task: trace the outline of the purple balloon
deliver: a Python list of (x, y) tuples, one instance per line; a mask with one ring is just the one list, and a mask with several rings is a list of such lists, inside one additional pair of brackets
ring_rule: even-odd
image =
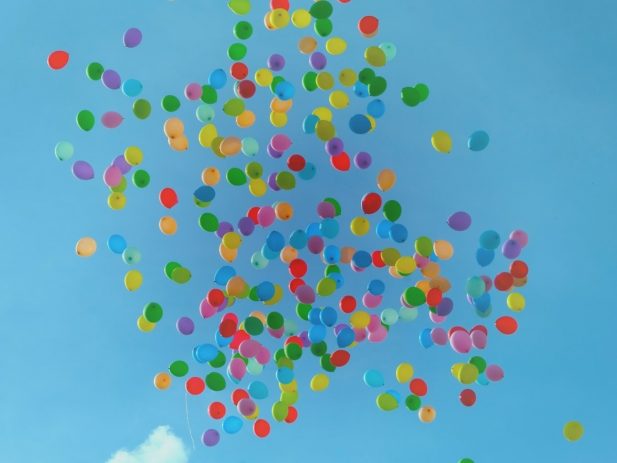
[(194, 331), (195, 326), (193, 320), (188, 317), (180, 317), (176, 323), (176, 327), (178, 332), (184, 335), (191, 335)]
[(276, 181), (276, 178), (278, 174), (278, 172), (273, 172), (269, 175), (268, 180), (268, 184), (270, 188), (274, 191), (280, 191), (280, 187), (278, 185)]
[(312, 343), (311, 342), (309, 338), (308, 333), (307, 331), (303, 331), (298, 335), (302, 342), (303, 347), (306, 348), (310, 347)]
[(112, 163), (112, 165), (119, 168), (123, 175), (124, 175), (130, 171), (132, 166), (127, 162), (125, 157), (123, 156), (125, 155), (120, 155), (116, 157)]
[(367, 169), (372, 163), (372, 158), (370, 154), (366, 152), (358, 152), (354, 157), (354, 163), (357, 168), (362, 169)]
[(238, 411), (244, 416), (248, 416), (252, 415), (255, 411), (256, 409), (256, 405), (254, 401), (252, 399), (248, 398), (244, 398), (239, 401), (237, 407)]
[(336, 213), (336, 211), (334, 205), (329, 202), (327, 202), (323, 201), (318, 204), (317, 208), (317, 212), (320, 218), (334, 218)]
[(456, 231), (464, 231), (468, 229), (471, 225), (472, 220), (470, 215), (466, 212), (462, 211), (459, 211), (454, 213), (448, 218), (447, 222), (450, 227), (451, 228)]
[(204, 432), (202, 438), (203, 444), (209, 447), (211, 447), (217, 445), (220, 439), (220, 437), (219, 432), (213, 429), (209, 429)]
[(281, 158), (282, 157), (284, 153), (276, 150), (269, 144), (267, 148), (268, 155), (272, 158), (277, 159)]
[(102, 81), (103, 85), (110, 89), (116, 90), (120, 88), (121, 84), (121, 78), (119, 74), (115, 71), (110, 69), (108, 69), (103, 72), (102, 77)]
[(252, 219), (248, 217), (242, 217), (238, 222), (238, 228), (242, 235), (247, 236), (251, 235), (255, 229), (255, 225)]
[(302, 303), (308, 304), (312, 304), (315, 300), (315, 295), (314, 291), (312, 287), (308, 285), (300, 285), (296, 290), (295, 295), (298, 301)]
[(343, 141), (339, 138), (334, 137), (326, 142), (325, 147), (326, 152), (331, 156), (335, 156), (341, 153), (344, 149), (344, 145)]
[(322, 238), (318, 236), (313, 236), (309, 238), (308, 243), (308, 248), (310, 252), (314, 254), (318, 254), (323, 250), (324, 246), (324, 242)]
[(325, 55), (323, 53), (319, 52), (315, 52), (310, 55), (309, 59), (309, 63), (312, 68), (316, 70), (322, 70), (326, 67), (327, 63), (327, 59)]
[(528, 236), (526, 232), (522, 230), (515, 230), (510, 234), (509, 238), (518, 242), (521, 247), (522, 248), (526, 246), (528, 242)]
[(453, 308), (454, 305), (452, 300), (448, 297), (444, 297), (439, 303), (436, 308), (436, 310), (438, 315), (443, 317), (448, 315), (452, 312)]
[(259, 209), (257, 216), (259, 224), (263, 227), (268, 227), (273, 224), (276, 218), (276, 214), (274, 209), (270, 206), (264, 206)]
[(129, 48), (133, 48), (137, 46), (141, 43), (142, 37), (142, 33), (139, 29), (135, 28), (130, 28), (124, 33), (123, 40), (124, 45)]
[(520, 254), (522, 249), (520, 243), (513, 239), (509, 239), (503, 244), (502, 249), (502, 253), (505, 257), (509, 259), (513, 259), (517, 258)]
[(267, 63), (267, 65), (270, 70), (275, 71), (280, 71), (284, 68), (286, 63), (285, 59), (282, 55), (278, 54), (273, 54), (268, 58)]
[(221, 221), (223, 222), (220, 222), (219, 227), (216, 233), (219, 238), (223, 238), (224, 235), (229, 232), (232, 232), (234, 229), (231, 223), (225, 221)]
[(81, 180), (90, 180), (94, 178), (94, 172), (93, 168), (90, 164), (85, 161), (75, 161), (72, 167), (72, 172), (75, 177)]

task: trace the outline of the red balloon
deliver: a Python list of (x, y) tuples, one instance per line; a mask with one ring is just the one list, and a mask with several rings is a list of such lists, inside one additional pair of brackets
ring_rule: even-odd
[(287, 345), (293, 343), (299, 346), (299, 347), (303, 347), (303, 343), (300, 337), (298, 336), (291, 336), (287, 338), (284, 344), (285, 345)]
[(287, 165), (289, 169), (295, 172), (299, 172), (303, 170), (305, 168), (306, 162), (305, 158), (302, 156), (298, 154), (294, 154), (288, 158), (287, 161)]
[(249, 398), (249, 395), (247, 391), (243, 389), (239, 388), (233, 391), (231, 395), (232, 401), (235, 406), (240, 402), (240, 400)]
[(289, 283), (289, 290), (294, 294), (299, 286), (302, 286), (306, 284), (304, 280), (300, 278), (293, 278)]
[(251, 336), (244, 330), (237, 330), (234, 335), (233, 339), (229, 345), (230, 348), (235, 350), (239, 349), (239, 345), (244, 341), (248, 339), (250, 339)]
[(222, 317), (222, 321), (229, 320), (233, 321), (234, 323), (238, 324), (239, 320), (237, 315), (236, 314), (232, 312), (228, 312)]
[(517, 321), (513, 317), (507, 316), (502, 316), (495, 321), (495, 325), (498, 330), (502, 333), (506, 335), (510, 335), (515, 333), (518, 329), (518, 325)]
[(460, 393), (459, 398), (460, 402), (465, 406), (469, 407), (474, 405), (476, 401), (476, 394), (473, 390), (469, 389), (465, 389)]
[(364, 195), (361, 201), (361, 205), (362, 211), (366, 214), (372, 214), (380, 210), (382, 203), (382, 199), (380, 195), (376, 193), (372, 192)]
[(420, 397), (422, 397), (426, 395), (428, 391), (428, 387), (424, 380), (420, 379), (421, 378), (416, 378), (411, 381), (409, 387), (411, 392), (416, 395)]
[(494, 280), (494, 287), (500, 291), (507, 291), (511, 289), (513, 285), (514, 280), (511, 274), (507, 272), (502, 272), (496, 276)]
[(248, 75), (249, 71), (248, 66), (241, 62), (237, 62), (232, 65), (230, 69), (230, 73), (234, 79), (239, 80), (244, 80)]
[(339, 349), (332, 353), (330, 357), (330, 361), (333, 366), (340, 367), (345, 366), (349, 362), (350, 358), (350, 354), (347, 350)]
[(484, 334), (488, 336), (488, 332), (487, 328), (483, 325), (475, 325), (470, 331), (470, 333), (473, 333), (475, 331), (480, 331), (484, 333)]
[(198, 377), (192, 377), (187, 380), (185, 384), (185, 388), (188, 393), (192, 395), (198, 395), (202, 393), (205, 389), (205, 384), (204, 380)]
[(219, 331), (221, 335), (222, 336), (226, 338), (233, 336), (237, 329), (237, 323), (230, 319), (226, 319), (221, 322), (219, 326)]
[(298, 258), (291, 261), (289, 265), (289, 271), (292, 276), (299, 278), (305, 275), (307, 271), (308, 267), (305, 261)]
[(330, 160), (331, 164), (336, 170), (343, 171), (348, 171), (351, 166), (351, 161), (349, 156), (346, 152), (342, 152), (335, 156), (330, 156)]
[(262, 419), (257, 419), (254, 424), (253, 429), (255, 435), (260, 438), (264, 438), (268, 436), (270, 432), (270, 424), (266, 421)]
[(289, 0), (270, 0), (270, 9), (273, 10), (281, 8), (287, 10), (287, 11), (290, 9), (290, 5)]
[(222, 305), (225, 300), (225, 294), (219, 289), (214, 288), (214, 289), (209, 290), (206, 297), (208, 303), (214, 307), (218, 307)]
[(345, 295), (347, 296), (342, 297), (339, 303), (339, 306), (341, 310), (345, 313), (350, 313), (354, 311), (357, 306), (357, 304), (356, 300), (353, 296), (349, 295)]
[(65, 51), (61, 50), (57, 50), (49, 54), (47, 61), (48, 66), (53, 70), (59, 70), (66, 66), (69, 60), (69, 54)]
[(441, 302), (442, 298), (442, 291), (437, 288), (433, 288), (428, 291), (428, 292), (426, 296), (426, 301), (429, 307), (435, 307)]
[(252, 220), (255, 225), (259, 225), (258, 216), (260, 208), (261, 207), (255, 206), (250, 209), (247, 213), (247, 217), (248, 217)]
[(160, 201), (163, 206), (169, 209), (175, 206), (178, 202), (178, 198), (176, 192), (171, 188), (165, 188), (160, 191), (159, 198)]
[(448, 331), (448, 338), (449, 338), (457, 331), (461, 331), (468, 332), (463, 327), (457, 326), (453, 326), (455, 327), (451, 327)]
[(372, 253), (372, 262), (374, 266), (378, 268), (382, 268), (386, 265), (382, 258), (381, 254), (382, 252), (381, 250), (377, 250)]
[(256, 92), (256, 86), (252, 81), (248, 80), (243, 80), (236, 84), (236, 89), (238, 96), (247, 99), (253, 97)]
[(296, 421), (298, 417), (298, 413), (296, 409), (292, 406), (289, 406), (288, 411), (288, 413), (285, 419), (286, 423), (290, 424)]
[(526, 277), (528, 273), (528, 268), (527, 264), (523, 261), (519, 260), (516, 260), (511, 263), (510, 268), (510, 272), (512, 276), (516, 279), (521, 279)]
[(372, 36), (377, 33), (379, 25), (379, 19), (373, 16), (365, 16), (359, 20), (358, 25), (358, 29), (362, 35), (367, 36)]
[(224, 404), (220, 402), (213, 402), (209, 404), (208, 409), (208, 413), (211, 418), (216, 419), (220, 419), (224, 417), (226, 413), (226, 408)]

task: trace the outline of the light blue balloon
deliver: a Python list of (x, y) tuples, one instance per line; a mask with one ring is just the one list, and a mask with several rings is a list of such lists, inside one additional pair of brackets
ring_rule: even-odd
[(333, 307), (327, 306), (321, 310), (319, 315), (321, 323), (326, 326), (330, 327), (334, 326), (337, 321), (338, 315), (337, 311)]
[(377, 224), (376, 229), (376, 234), (381, 238), (386, 239), (390, 237), (390, 230), (393, 225), (393, 223), (387, 220), (382, 220)]
[(326, 218), (322, 220), (320, 226), (321, 236), (330, 239), (334, 239), (338, 235), (339, 231), (339, 223), (336, 219), (332, 218)]
[(257, 285), (256, 290), (257, 296), (260, 301), (267, 301), (271, 299), (275, 294), (275, 288), (274, 284), (268, 281), (264, 281)]
[(277, 370), (276, 375), (277, 381), (282, 384), (288, 384), (292, 382), (295, 376), (293, 370), (287, 367), (282, 367)]
[(74, 149), (73, 145), (69, 142), (65, 141), (61, 141), (56, 144), (54, 152), (58, 160), (62, 161), (70, 159), (74, 153)]
[(215, 111), (213, 107), (207, 104), (200, 104), (197, 108), (195, 113), (196, 117), (200, 122), (207, 123), (211, 122), (215, 117)]
[(216, 69), (210, 73), (208, 78), (208, 82), (210, 86), (217, 90), (222, 89), (225, 85), (227, 81), (227, 75), (223, 69)]
[(476, 313), (479, 317), (484, 318), (486, 318), (490, 316), (492, 312), (492, 306), (490, 306), (484, 311), (482, 311), (478, 309), (476, 309)]
[(431, 336), (431, 328), (426, 328), (420, 332), (419, 339), (420, 343), (424, 348), (428, 348), (433, 347), (434, 343)]
[(311, 180), (316, 174), (316, 167), (313, 163), (309, 162), (307, 162), (303, 170), (298, 173), (298, 176), (303, 180)]
[(249, 383), (248, 388), (248, 392), (251, 398), (257, 400), (262, 400), (267, 398), (269, 394), (269, 390), (265, 383), (257, 380)]
[(132, 247), (128, 247), (122, 252), (122, 257), (123, 261), (127, 264), (132, 265), (138, 264), (141, 260), (141, 255), (140, 251), (136, 248)]
[(361, 98), (365, 98), (369, 96), (369, 93), (368, 86), (359, 81), (354, 85), (353, 90), (355, 95)]
[(390, 326), (391, 326), (397, 323), (399, 319), (399, 314), (395, 309), (391, 308), (385, 308), (381, 313), (381, 317), (380, 315), (381, 320), (385, 325)]
[(236, 434), (242, 429), (243, 425), (243, 420), (236, 416), (229, 416), (224, 419), (222, 423), (222, 430), (228, 434)]
[(247, 367), (247, 372), (253, 376), (257, 376), (261, 374), (263, 370), (263, 365), (259, 364), (259, 363), (255, 358), (251, 358), (248, 360)]
[(308, 134), (312, 134), (315, 133), (316, 127), (316, 125), (319, 121), (319, 117), (315, 115), (311, 114), (311, 115), (306, 116), (303, 122), (303, 129), (304, 133)]
[(206, 363), (211, 361), (215, 359), (219, 353), (217, 347), (211, 344), (203, 344), (196, 346), (193, 350), (193, 358), (199, 363)]
[(475, 299), (479, 298), (482, 294), (484, 294), (486, 290), (486, 286), (484, 280), (477, 276), (475, 276), (468, 279), (466, 285), (466, 292), (471, 298)]
[(107, 243), (108, 248), (115, 254), (122, 254), (127, 247), (127, 243), (125, 238), (120, 235), (114, 234), (109, 237)]
[(330, 264), (336, 264), (340, 259), (341, 255), (339, 247), (334, 245), (329, 245), (324, 248), (323, 253), (323, 257), (326, 262)]
[(295, 89), (294, 85), (286, 81), (282, 81), (277, 84), (274, 92), (278, 98), (283, 101), (291, 100), (295, 94)]
[(241, 150), (244, 155), (248, 157), (252, 157), (256, 156), (259, 152), (259, 144), (257, 140), (251, 137), (247, 137), (241, 140)]
[(299, 250), (303, 249), (306, 247), (308, 240), (306, 233), (302, 230), (296, 230), (290, 235), (289, 243), (294, 249)]
[(318, 325), (322, 324), (320, 316), (321, 311), (320, 309), (315, 307), (310, 310), (308, 314), (308, 321), (314, 325)]
[(284, 332), (285, 336), (291, 336), (295, 335), (298, 331), (298, 325), (295, 320), (289, 319), (285, 319), (284, 322)]
[(214, 278), (214, 282), (219, 285), (225, 286), (230, 279), (236, 275), (236, 272), (234, 268), (230, 266), (221, 266), (216, 272)]
[(378, 371), (373, 369), (368, 369), (370, 370), (366, 370), (363, 376), (364, 383), (368, 386), (373, 388), (377, 388), (381, 387), (385, 384), (384, 379), (382, 373)]
[(488, 230), (483, 232), (480, 236), (479, 241), (481, 247), (485, 249), (493, 250), (497, 249), (500, 243), (500, 236), (496, 231), (492, 230)]
[(306, 230), (306, 234), (309, 238), (315, 236), (321, 236), (321, 232), (320, 223), (312, 223), (307, 226)]
[(315, 325), (311, 327), (308, 332), (308, 336), (311, 343), (318, 343), (322, 341), (326, 338), (327, 333), (325, 325)]
[(122, 91), (126, 96), (131, 97), (135, 97), (139, 95), (143, 89), (143, 86), (141, 82), (135, 79), (129, 79), (124, 81), (122, 85)]
[(476, 260), (479, 265), (483, 267), (490, 265), (493, 261), (495, 257), (495, 251), (491, 249), (478, 248), (476, 252)]
[(252, 267), (259, 270), (263, 269), (267, 267), (269, 263), (269, 260), (265, 257), (263, 256), (261, 252), (255, 252), (251, 257), (251, 263)]
[(215, 341), (218, 347), (221, 348), (228, 346), (232, 341), (233, 340), (233, 336), (229, 337), (225, 337), (221, 335), (221, 334), (217, 329), (215, 332)]
[(376, 99), (367, 104), (367, 113), (373, 117), (378, 118), (382, 117), (385, 113), (385, 104), (381, 99)]
[(477, 378), (476, 383), (483, 386), (488, 386), (490, 383), (488, 379), (486, 377), (484, 373), (480, 373)]
[(481, 151), (485, 149), (488, 145), (490, 140), (488, 133), (482, 130), (480, 130), (471, 134), (468, 140), (468, 148), (473, 151)]
[(387, 61), (391, 61), (395, 58), (397, 53), (397, 49), (396, 45), (390, 42), (386, 42), (381, 44), (380, 43), (379, 48), (384, 52)]

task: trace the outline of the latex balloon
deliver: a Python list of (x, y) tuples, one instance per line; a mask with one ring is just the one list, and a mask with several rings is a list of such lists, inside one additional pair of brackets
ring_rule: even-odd
[(447, 154), (451, 152), (452, 148), (452, 141), (449, 134), (444, 131), (437, 131), (432, 134), (431, 142), (435, 150), (441, 153)]
[(576, 421), (569, 421), (564, 425), (563, 432), (564, 437), (569, 441), (573, 442), (581, 439), (584, 433), (584, 427), (580, 422)]
[(81, 257), (90, 257), (96, 252), (97, 248), (97, 243), (93, 238), (89, 237), (84, 237), (79, 240), (76, 244), (75, 249), (76, 254)]

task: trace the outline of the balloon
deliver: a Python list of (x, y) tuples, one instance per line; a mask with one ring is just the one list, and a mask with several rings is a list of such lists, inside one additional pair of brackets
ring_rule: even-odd
[(130, 265), (139, 263), (141, 259), (141, 253), (135, 248), (131, 247), (127, 247), (123, 252), (122, 254), (122, 258), (125, 263)]
[(375, 388), (381, 387), (385, 384), (383, 376), (379, 371), (370, 369), (372, 370), (366, 370), (363, 376), (364, 381), (367, 386)]
[(58, 160), (62, 161), (70, 159), (74, 153), (74, 149), (73, 145), (69, 142), (65, 141), (61, 141), (56, 144), (54, 151), (54, 153)]
[(47, 63), (50, 69), (55, 70), (59, 70), (65, 67), (69, 60), (69, 53), (65, 51), (61, 50), (57, 50), (50, 53), (47, 59)]
[(385, 392), (378, 395), (376, 399), (376, 403), (379, 409), (383, 411), (392, 411), (398, 408), (398, 402), (396, 398), (391, 394), (387, 392)]
[(154, 378), (154, 385), (156, 389), (160, 390), (164, 390), (168, 389), (171, 385), (172, 380), (169, 374), (162, 372), (157, 374)]
[(236, 434), (241, 430), (243, 425), (243, 421), (239, 418), (235, 416), (229, 416), (224, 419), (222, 426), (222, 430), (228, 434)]
[(518, 325), (517, 320), (513, 318), (508, 316), (502, 316), (495, 321), (495, 325), (498, 330), (502, 333), (508, 335), (514, 334), (518, 330)]
[(109, 89), (116, 90), (120, 88), (122, 80), (119, 74), (114, 70), (108, 69), (103, 72), (101, 78), (101, 82), (102, 80), (103, 85)]
[(510, 239), (503, 243), (502, 249), (502, 253), (506, 258), (511, 259), (516, 259), (520, 254), (522, 249), (520, 244), (516, 240)]
[(268, 436), (270, 432), (270, 424), (266, 421), (262, 419), (257, 419), (259, 420), (256, 420), (253, 426), (253, 431), (256, 436), (260, 438), (264, 438)]
[(379, 21), (378, 17), (370, 16), (364, 16), (359, 20), (357, 25), (358, 29), (363, 36), (367, 38), (373, 37), (378, 33)]
[(452, 148), (452, 141), (448, 133), (440, 130), (433, 133), (431, 140), (432, 145), (435, 150), (441, 153), (450, 153)]
[(139, 119), (147, 119), (151, 112), (151, 106), (150, 102), (144, 99), (137, 99), (133, 104), (133, 112), (135, 116)]
[(220, 440), (220, 436), (218, 431), (211, 429), (209, 429), (204, 432), (202, 436), (202, 441), (204, 445), (210, 447), (214, 446), (218, 444)]
[(134, 97), (139, 95), (143, 89), (143, 86), (141, 82), (135, 79), (128, 79), (122, 83), (122, 91), (126, 96), (130, 97)]
[(395, 375), (397, 380), (400, 384), (410, 382), (414, 374), (414, 370), (412, 365), (408, 363), (401, 363), (397, 366)]
[(563, 430), (563, 434), (566, 439), (571, 442), (577, 441), (577, 440), (581, 439), (584, 433), (584, 427), (580, 422), (576, 421), (568, 421), (564, 426)]
[(490, 139), (488, 134), (484, 130), (480, 130), (473, 133), (469, 136), (468, 143), (468, 148), (473, 151), (481, 151), (485, 149), (488, 145)]
[(433, 422), (436, 417), (436, 410), (432, 407), (428, 406), (424, 406), (419, 409), (418, 414), (419, 420), (424, 423), (429, 423)]
[(138, 46), (141, 42), (142, 38), (142, 34), (140, 30), (136, 28), (130, 28), (124, 33), (123, 40), (124, 46), (128, 48), (133, 48)]
[(72, 167), (72, 172), (75, 177), (81, 180), (90, 180), (94, 178), (94, 171), (91, 165), (85, 161), (75, 161)]
[(329, 385), (329, 379), (327, 375), (321, 373), (313, 376), (310, 382), (310, 388), (315, 392), (321, 392), (325, 390)]
[(87, 110), (82, 110), (77, 114), (76, 120), (78, 127), (84, 131), (91, 131), (95, 124), (95, 119), (94, 115), (91, 111)]
[(193, 320), (187, 317), (182, 317), (177, 320), (176, 324), (176, 328), (180, 334), (185, 335), (191, 335), (194, 331), (195, 326)]
[(522, 294), (518, 293), (510, 293), (507, 298), (506, 302), (509, 309), (515, 312), (521, 312), (525, 307), (526, 303), (525, 298)]
[(159, 199), (161, 204), (165, 207), (169, 209), (173, 208), (178, 202), (178, 198), (176, 192), (171, 188), (166, 187), (162, 189), (159, 194)]
[(450, 227), (451, 228), (456, 231), (464, 231), (468, 229), (471, 225), (472, 221), (471, 216), (467, 212), (459, 211), (454, 213), (448, 218), (447, 222)]
[(140, 288), (142, 284), (143, 280), (142, 274), (137, 270), (130, 270), (125, 274), (124, 281), (126, 289), (130, 291), (134, 291)]
[(164, 216), (159, 221), (159, 228), (162, 233), (166, 235), (174, 235), (177, 231), (177, 223), (174, 218), (169, 216)]
[(473, 390), (469, 389), (464, 389), (459, 395), (459, 399), (462, 404), (467, 407), (473, 406), (475, 404), (476, 400), (476, 394)]
[(486, 368), (485, 372), (486, 376), (490, 381), (495, 381), (493, 382), (499, 381), (504, 378), (504, 373), (502, 369), (502, 368), (497, 365), (488, 365)]
[(75, 249), (76, 254), (81, 257), (90, 257), (96, 252), (97, 248), (97, 243), (93, 238), (89, 237), (84, 237), (79, 240), (76, 244)]

